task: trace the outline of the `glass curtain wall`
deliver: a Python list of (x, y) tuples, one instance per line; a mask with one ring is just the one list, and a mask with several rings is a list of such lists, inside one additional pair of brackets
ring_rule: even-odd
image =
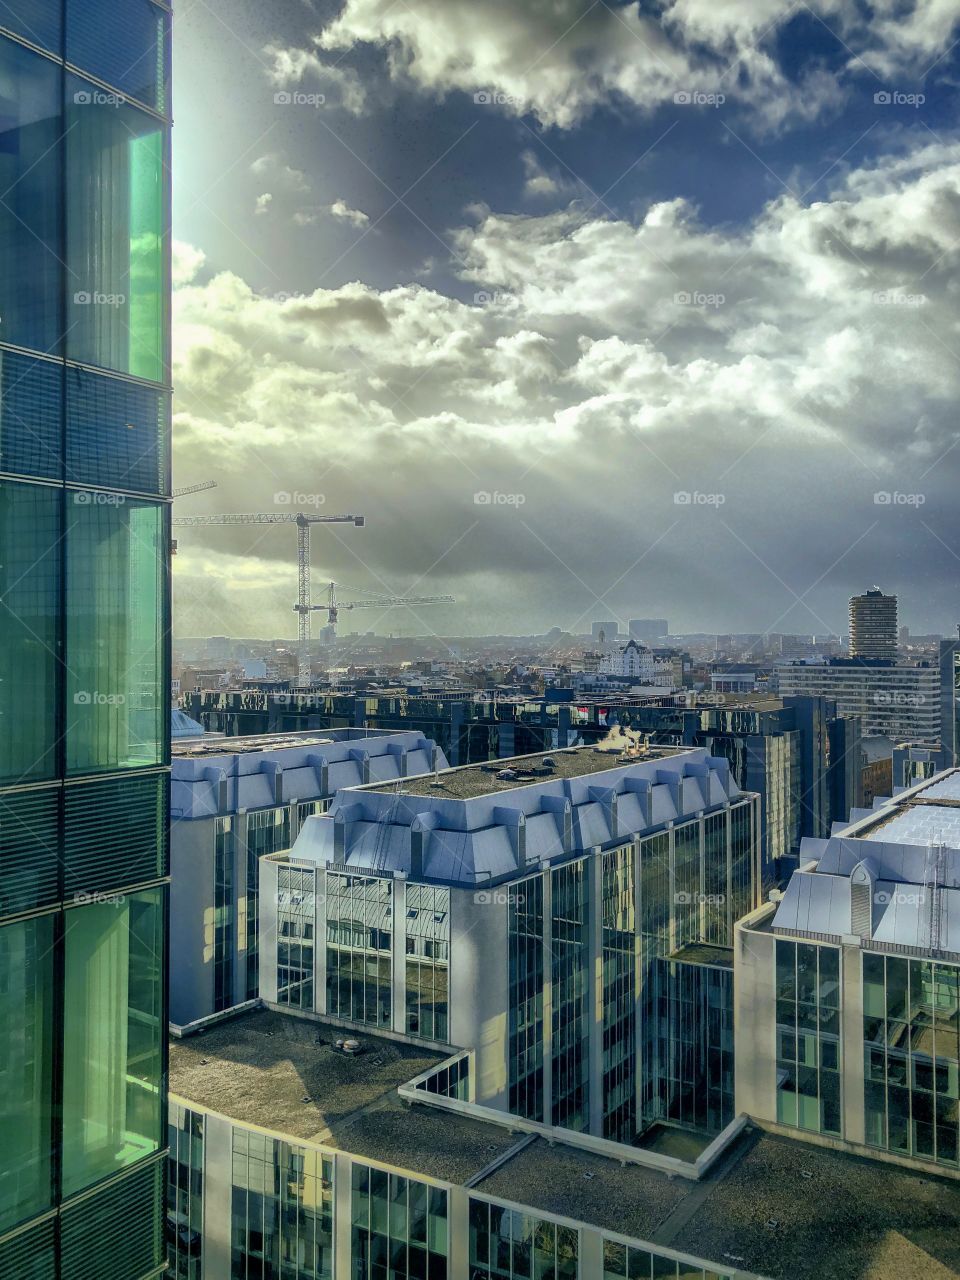
[(387, 878), (340, 875), (328, 871), (326, 875), (326, 914), (327, 1014), (375, 1026), (392, 1026), (393, 1008), (392, 977), (393, 881)]
[(152, 0), (124, 0), (122, 18), (107, 0), (10, 0), (0, 14), (0, 519), (0, 984), (5, 1052), (0, 1052), (0, 1233), (55, 1208), (47, 1228), (56, 1240), (51, 1274), (66, 1280), (75, 1268), (78, 1224), (138, 1206), (125, 1223), (127, 1252), (86, 1250), (85, 1265), (102, 1280), (124, 1280), (162, 1265), (162, 1212), (158, 1175), (165, 1137), (167, 849), (165, 823), (168, 762), (169, 622), (169, 10)]
[(841, 1100), (841, 1065), (839, 949), (832, 947), (776, 940), (777, 1055), (777, 1118), (782, 1124), (840, 1137), (842, 1129)]
[(543, 1075), (544, 1057), (544, 888), (542, 875), (518, 883), (508, 897), (508, 921), (509, 1008), (508, 1015), (509, 1107), (511, 1113), (533, 1120), (544, 1121)]
[(352, 1280), (443, 1280), (448, 1280), (447, 1191), (415, 1180), (354, 1162), (352, 1173)]
[(407, 882), (406, 891), (406, 1029), (409, 1034), (445, 1043), (448, 1038), (448, 994), (450, 931), (450, 894), (448, 889)]

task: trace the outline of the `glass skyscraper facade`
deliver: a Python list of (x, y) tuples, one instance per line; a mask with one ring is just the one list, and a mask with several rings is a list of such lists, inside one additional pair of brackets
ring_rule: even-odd
[(165, 1145), (169, 626), (169, 7), (154, 0), (11, 0), (0, 8), (0, 607), (0, 1009), (5, 1043), (0, 1064), (0, 1275), (40, 1280), (83, 1275), (129, 1280), (158, 1274), (163, 1265), (163, 1202)]

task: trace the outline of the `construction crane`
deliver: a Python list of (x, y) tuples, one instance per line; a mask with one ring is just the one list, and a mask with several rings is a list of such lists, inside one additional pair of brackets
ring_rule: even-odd
[(199, 492), (206, 491), (217, 487), (217, 482), (213, 481), (206, 481), (178, 489), (172, 490), (172, 497), (176, 498)]
[(350, 523), (360, 528), (366, 523), (363, 515), (317, 516), (298, 512), (280, 514), (248, 513), (179, 517), (172, 522), (176, 525), (196, 527), (214, 525), (266, 525), (295, 523), (297, 527), (298, 555), (298, 598), (294, 609), (298, 615), (298, 688), (310, 687), (310, 615), (312, 611), (310, 573), (310, 529), (313, 524)]
[[(358, 608), (381, 608), (386, 609), (413, 606), (419, 606), (456, 603), (455, 597), (448, 595), (441, 595), (418, 597), (378, 595), (369, 596), (358, 600), (342, 601), (337, 596), (337, 584), (331, 580), (327, 589), (327, 603), (322, 605), (311, 605), (312, 610), (326, 610), (329, 625), (335, 628), (338, 620), (338, 615), (341, 610), (350, 610)], [(354, 592), (358, 590), (353, 588), (342, 588)]]

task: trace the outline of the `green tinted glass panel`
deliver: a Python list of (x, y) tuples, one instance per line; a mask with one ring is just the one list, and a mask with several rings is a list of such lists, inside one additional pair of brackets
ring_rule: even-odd
[(0, 563), (0, 783), (47, 778), (55, 773), (57, 624), (59, 583), (59, 492), (39, 486), (4, 483), (0, 485), (0, 544), (4, 548)]
[(68, 773), (83, 773), (160, 764), (164, 759), (166, 702), (163, 689), (164, 543), (164, 515), (162, 507), (93, 491), (67, 494), (67, 641), (66, 744)]
[(50, 1166), (52, 1089), (53, 919), (48, 916), (4, 926), (0, 931), (0, 1024), (3, 1028), (3, 1047), (0, 1058), (0, 1233), (51, 1204), (51, 1177)]
[(163, 1059), (162, 991), (163, 978), (162, 892), (160, 888), (124, 897), (108, 898), (69, 912), (66, 917), (64, 1056), (69, 1068), (65, 1073), (63, 1095), (63, 1191), (69, 1196), (160, 1148)]
[(65, 114), (67, 162), (67, 265), (70, 273), (67, 302), (67, 354), (78, 361), (159, 382), (166, 381), (166, 211), (164, 189), (165, 138), (163, 124), (118, 97), (74, 76), (67, 76)]

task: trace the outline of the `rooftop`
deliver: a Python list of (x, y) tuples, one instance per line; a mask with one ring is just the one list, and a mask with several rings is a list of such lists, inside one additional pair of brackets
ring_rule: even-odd
[(440, 772), (435, 780), (433, 775), (404, 779), (402, 783), (387, 783), (369, 788), (369, 790), (452, 799), (467, 799), (515, 790), (526, 785), (561, 779), (575, 778), (623, 767), (625, 764), (656, 760), (679, 754), (684, 748), (645, 746), (640, 743), (640, 735), (634, 735), (637, 745), (631, 745), (628, 754), (623, 749), (628, 740), (624, 736), (623, 745), (574, 747), (459, 767)]
[(695, 1183), (538, 1138), (513, 1134), (506, 1128), (425, 1105), (404, 1107), (395, 1088), (440, 1061), (438, 1054), (372, 1034), (351, 1034), (364, 1049), (357, 1057), (342, 1056), (331, 1045), (344, 1032), (330, 1024), (259, 1009), (170, 1045), (170, 1089), (179, 1098), (250, 1124), (460, 1185), (469, 1181), (480, 1193), (594, 1225), (605, 1230), (775, 1280), (945, 1280), (960, 1273), (960, 1182), (842, 1153), (759, 1131), (746, 1131), (702, 1182)]

